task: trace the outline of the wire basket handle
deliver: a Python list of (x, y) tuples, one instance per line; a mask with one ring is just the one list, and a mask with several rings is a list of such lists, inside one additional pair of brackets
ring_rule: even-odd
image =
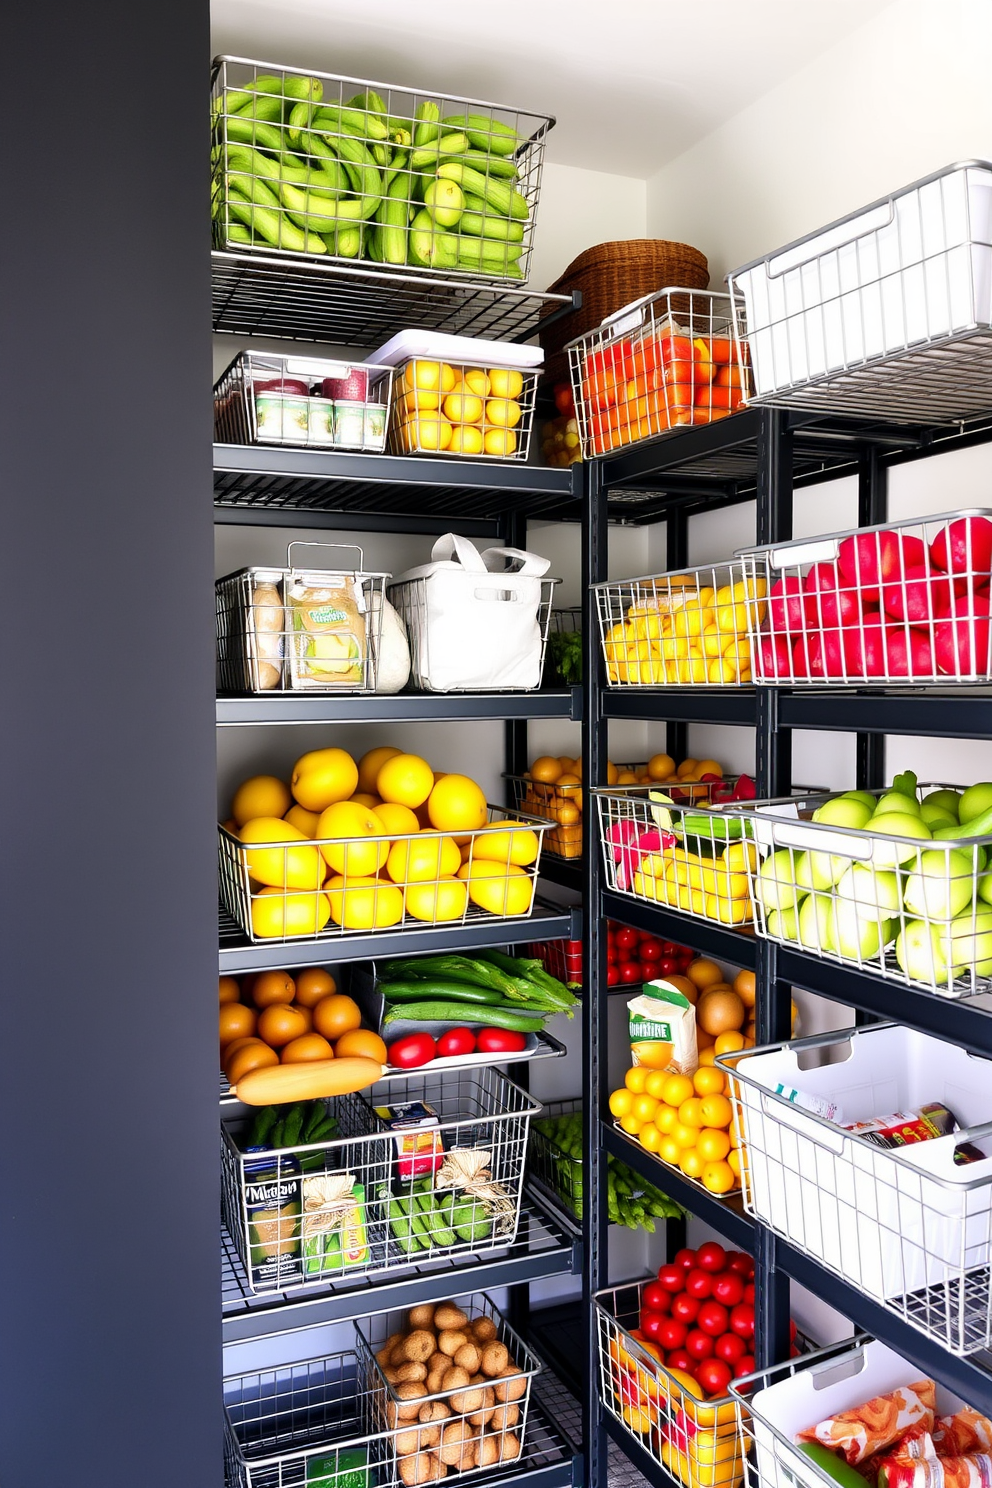
[(288, 545), (287, 552), (287, 564), (290, 569), (297, 571), (293, 561), (293, 548), (318, 548), (325, 550), (337, 552), (344, 551), (357, 552), (359, 556), (358, 572), (364, 572), (365, 566), (363, 549), (360, 545), (348, 544), (333, 544), (310, 541), (295, 540)]
[(814, 252), (809, 253), (809, 238), (778, 254), (769, 256), (765, 261), (769, 278), (777, 278), (788, 272), (800, 269), (831, 252), (836, 252), (868, 235), (885, 229), (894, 221), (896, 209), (894, 194), (867, 212), (857, 212), (839, 221), (825, 231), (816, 234), (817, 245)]

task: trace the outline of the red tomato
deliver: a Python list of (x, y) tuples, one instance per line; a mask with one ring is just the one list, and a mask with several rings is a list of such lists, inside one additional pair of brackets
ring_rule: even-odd
[(476, 1038), (473, 1032), (467, 1028), (457, 1028), (445, 1032), (437, 1042), (437, 1057), (456, 1057), (474, 1053), (476, 1048)]
[(727, 1269), (743, 1274), (748, 1271), (753, 1272), (754, 1263), (752, 1257), (742, 1251), (735, 1250), (727, 1252)]
[(617, 963), (618, 958), (615, 944), (611, 941), (608, 942), (606, 956), (607, 964), (612, 965)]
[(434, 1059), (436, 1052), (435, 1040), (428, 1033), (418, 1033), (403, 1038), (390, 1045), (388, 1051), (389, 1064), (399, 1068), (414, 1068), (427, 1063)]
[(676, 1253), (672, 1263), (686, 1271), (691, 1270), (696, 1264), (696, 1254), (695, 1250), (688, 1248), (682, 1248)]
[(712, 1277), (710, 1273), (695, 1266), (694, 1268), (685, 1274), (685, 1290), (693, 1297), (702, 1301), (711, 1296), (712, 1289)]
[(714, 1299), (728, 1308), (738, 1305), (744, 1300), (744, 1284), (740, 1276), (730, 1270), (717, 1276), (714, 1281), (712, 1293)]
[(695, 1322), (699, 1311), (700, 1305), (699, 1301), (685, 1293), (681, 1293), (671, 1299), (671, 1316), (687, 1325)]
[(526, 1048), (526, 1036), (522, 1033), (495, 1028), (482, 1028), (477, 1036), (477, 1046), (479, 1051), (488, 1053), (521, 1052)]
[(670, 1317), (662, 1317), (658, 1330), (656, 1341), (660, 1344), (665, 1351), (681, 1349), (685, 1343), (687, 1332), (685, 1325)]
[(662, 957), (657, 963), (657, 972), (662, 976), (667, 976), (671, 975), (677, 971), (679, 963), (675, 958), (669, 957)]
[(639, 953), (641, 961), (658, 961), (663, 954), (662, 942), (651, 936), (647, 936), (640, 942)]
[(666, 1368), (680, 1370), (692, 1374), (695, 1367), (695, 1362), (690, 1354), (683, 1348), (668, 1353), (665, 1359)]
[(709, 1334), (699, 1328), (695, 1328), (688, 1332), (685, 1342), (686, 1351), (697, 1361), (702, 1361), (712, 1356), (714, 1351), (714, 1340)]
[(739, 1360), (734, 1370), (733, 1378), (738, 1379), (754, 1372), (755, 1368), (755, 1359), (753, 1355), (746, 1355)]
[(653, 1312), (669, 1311), (671, 1304), (671, 1294), (655, 1280), (644, 1285), (641, 1294), (641, 1307)]
[(743, 1302), (748, 1305), (753, 1306), (755, 1301), (755, 1287), (753, 1283), (748, 1283), (744, 1289)]
[(607, 969), (607, 985), (610, 986), (618, 985), (620, 982), (620, 969), (615, 965), (610, 965)]
[(621, 983), (637, 983), (642, 980), (640, 963), (635, 961), (625, 961), (620, 968), (620, 979)]
[(662, 944), (662, 954), (665, 956), (674, 956), (680, 953), (682, 948), (675, 943), (664, 941)]
[(728, 1309), (718, 1302), (710, 1300), (703, 1303), (700, 1308), (697, 1319), (698, 1327), (713, 1338), (717, 1337), (726, 1332), (729, 1324), (729, 1314)]
[(637, 963), (639, 972), (640, 980), (646, 982), (655, 979), (658, 975), (658, 963), (644, 960)]
[(662, 1287), (671, 1293), (681, 1292), (684, 1286), (685, 1274), (681, 1266), (674, 1264), (667, 1264), (659, 1267), (658, 1281)]
[(648, 1311), (642, 1308), (640, 1316), (641, 1330), (646, 1339), (656, 1342), (661, 1342), (660, 1330), (667, 1321), (663, 1313)]
[(621, 965), (628, 963), (633, 959), (634, 952), (629, 947), (618, 945), (617, 952), (617, 962)]
[(733, 1332), (722, 1334), (714, 1343), (714, 1353), (716, 1357), (722, 1360), (733, 1368), (744, 1358), (747, 1346), (742, 1338)]
[(746, 1304), (740, 1304), (731, 1310), (729, 1317), (730, 1325), (733, 1331), (747, 1341), (754, 1337), (754, 1307)]
[(619, 949), (625, 948), (629, 950), (636, 948), (638, 941), (638, 931), (632, 927), (624, 926), (617, 932), (616, 941)]
[(697, 1380), (704, 1391), (711, 1396), (720, 1396), (726, 1394), (733, 1377), (730, 1367), (723, 1361), (717, 1358), (710, 1358), (701, 1362), (696, 1371)]
[(706, 1271), (715, 1273), (724, 1270), (727, 1265), (727, 1253), (722, 1245), (712, 1241), (707, 1241), (697, 1250), (697, 1265)]

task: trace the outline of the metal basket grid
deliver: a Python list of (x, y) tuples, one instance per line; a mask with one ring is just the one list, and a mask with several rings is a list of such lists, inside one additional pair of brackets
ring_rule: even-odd
[(262, 1371), (225, 1377), (224, 1386), (225, 1416), (225, 1488), (302, 1488), (316, 1480), (327, 1481), (353, 1463), (365, 1462), (379, 1488), (400, 1483), (391, 1439), (374, 1428), (371, 1398), (356, 1352), (347, 1350), (330, 1355)]
[(600, 1396), (605, 1409), (634, 1437), (640, 1447), (672, 1478), (689, 1488), (736, 1488), (744, 1476), (738, 1434), (736, 1405), (732, 1396), (700, 1400), (687, 1393), (678, 1379), (630, 1334), (639, 1327), (641, 1292), (645, 1282), (634, 1282), (597, 1292), (594, 1297), (598, 1329)]
[(649, 687), (672, 686), (737, 687), (752, 681), (749, 623), (765, 620), (765, 579), (745, 580), (742, 564), (730, 562), (624, 580), (593, 585), (608, 687)]
[[(423, 691), (438, 691), (430, 686), (431, 666), (429, 637), (432, 622), (430, 618), (430, 580), (426, 576), (388, 584), (388, 596), (406, 627), (411, 651), (411, 666), (410, 685)], [(556, 578), (542, 578), (541, 583), (541, 597), (537, 609), (537, 623), (540, 647), (534, 685), (528, 688), (517, 687), (507, 688), (492, 687), (448, 688), (447, 692), (517, 692), (536, 691), (540, 688), (544, 668), (554, 588), (561, 581)], [(485, 579), (485, 588), (498, 593), (499, 576), (497, 572)]]
[(746, 604), (755, 680), (798, 687), (831, 687), (852, 682), (897, 687), (936, 683), (986, 683), (992, 680), (992, 625), (989, 618), (989, 586), (992, 575), (992, 509), (975, 508), (835, 533), (812, 539), (745, 549), (738, 552), (749, 594), (768, 596)]
[[(327, 1285), (341, 1278), (349, 1284), (435, 1259), (487, 1254), (513, 1245), (519, 1224), (529, 1122), (541, 1107), (496, 1068), (479, 1065), (465, 1070), (427, 1074), (403, 1082), (402, 1101), (429, 1104), (438, 1119), (427, 1155), (410, 1160), (399, 1154), (397, 1135), (388, 1129), (380, 1111), (396, 1103), (398, 1088), (384, 1082), (362, 1096), (336, 1097), (327, 1103), (342, 1135), (332, 1141), (281, 1149), (271, 1152), (272, 1183), (296, 1184), (304, 1208), (274, 1222), (273, 1239), (286, 1249), (258, 1276), (258, 1243), (252, 1236), (249, 1186), (260, 1181), (254, 1174), (268, 1153), (243, 1152), (239, 1146), (249, 1127), (238, 1117), (222, 1123), (223, 1220), (237, 1247), (252, 1292), (258, 1294)], [(342, 1263), (339, 1250), (329, 1258), (308, 1254), (307, 1179), (326, 1172), (351, 1174), (364, 1192), (365, 1258)], [(467, 1189), (436, 1180), (443, 1162), (452, 1151), (481, 1153), (485, 1156), (478, 1200)], [(440, 1201), (451, 1188), (457, 1201), (474, 1209), (461, 1225), (472, 1232), (467, 1239), (441, 1218)], [(416, 1221), (411, 1223), (408, 1206), (420, 1195)], [(434, 1186), (419, 1183), (433, 1175)]]
[(544, 1103), (541, 1118), (531, 1125), (528, 1149), (528, 1177), (547, 1191), (572, 1214), (581, 1219), (583, 1203), (583, 1161), (566, 1152), (541, 1126), (543, 1120), (581, 1112), (583, 1103), (580, 1097), (576, 1099)]
[[(521, 462), (528, 461), (539, 372), (493, 365), (445, 362), (416, 357), (403, 363), (396, 369), (389, 423), (389, 449), (392, 454), (426, 453), (435, 456)], [(480, 353), (486, 344), (479, 342)]]
[(663, 785), (597, 788), (590, 793), (596, 798), (607, 888), (631, 898), (669, 905), (694, 918), (735, 926), (749, 924), (753, 916), (747, 865), (756, 850), (745, 838), (744, 823), (737, 814), (690, 804), (675, 804)]
[[(376, 658), (379, 650), (387, 573), (365, 572), (363, 549), (349, 545), (293, 542), (287, 548), (287, 568), (245, 568), (215, 581), (216, 640), (219, 693), (226, 694), (302, 691), (368, 693), (375, 691)], [(345, 613), (335, 608), (319, 624), (331, 623), (322, 643), (320, 629), (311, 630), (294, 598), (302, 600), (306, 589), (338, 588), (350, 586), (362, 623), (360, 636), (341, 641), (334, 628), (346, 620)], [(346, 551), (359, 554), (359, 568), (334, 570), (296, 567), (292, 563), (294, 549), (318, 548), (322, 555)], [(331, 654), (321, 659), (319, 649)]]
[[(393, 373), (392, 368), (371, 363), (243, 351), (235, 358), (214, 386), (214, 437), (217, 442), (235, 444), (261, 444), (380, 453), (384, 452)], [(336, 400), (323, 396), (321, 389), (325, 378), (341, 380), (352, 378), (365, 388), (365, 397)], [(260, 388), (259, 384), (285, 381), (306, 383), (307, 391)]]
[[(582, 803), (582, 784), (560, 786), (534, 781), (530, 776), (505, 773), (504, 778), (512, 785), (515, 810), (548, 820), (551, 825), (545, 839), (544, 850), (546, 856), (568, 861), (581, 857), (583, 844)], [(646, 769), (646, 762), (618, 764), (618, 770), (636, 772)]]
[[(992, 990), (992, 905), (981, 894), (992, 894), (992, 878), (984, 873), (992, 856), (992, 836), (933, 841), (886, 836), (870, 827), (858, 830), (811, 820), (814, 812), (837, 794), (810, 794), (762, 801), (731, 809), (745, 821), (753, 851), (745, 854), (744, 870), (749, 878), (756, 933), (763, 938), (897, 982), (941, 996), (956, 998)], [(962, 790), (939, 782), (918, 784), (920, 798), (935, 790)], [(889, 792), (876, 790), (864, 794), (879, 799)]]
[[(417, 1408), (442, 1406), (448, 1413), (442, 1426), (472, 1433), (465, 1453), (446, 1464), (448, 1478), (479, 1470), (471, 1454), (472, 1445), (486, 1436), (493, 1437), (499, 1456), (487, 1466), (490, 1473), (523, 1455), (532, 1384), (543, 1369), (540, 1360), (508, 1323), (485, 1292), (458, 1297), (457, 1305), (471, 1322), (487, 1317), (496, 1328), (495, 1338), (506, 1347), (515, 1373), (502, 1389), (512, 1397), (503, 1402), (497, 1396), (488, 1403), (477, 1401), (481, 1387), (472, 1386), (434, 1392), (416, 1401)], [(407, 1312), (398, 1310), (355, 1321), (357, 1353), (376, 1427), (395, 1436), (396, 1449), (416, 1450), (424, 1435), (416, 1414), (407, 1419), (398, 1414), (404, 1410), (403, 1398), (386, 1378), (380, 1356), (389, 1340), (407, 1327)], [(482, 1419), (492, 1407), (499, 1413), (504, 1404), (507, 1408), (505, 1415), (496, 1414), (483, 1424)]]
[(521, 284), (527, 280), (537, 214), (546, 134), (555, 122), (551, 117), (506, 106), (222, 55), (214, 61), (212, 79), (212, 206), (214, 246), (241, 254), (251, 250), (331, 264), (367, 261), (403, 270), (406, 275)]
[[(742, 1135), (743, 1200), (746, 1211), (794, 1246), (956, 1356), (964, 1356), (992, 1345), (992, 1177), (989, 1161), (965, 1167), (954, 1166), (953, 1149), (965, 1140), (986, 1144), (992, 1135), (992, 1121), (959, 1130), (942, 1139), (887, 1150), (794, 1103), (748, 1073), (749, 1059), (780, 1051), (801, 1050), (805, 1057), (842, 1058), (854, 1042), (895, 1026), (879, 1024), (718, 1057), (716, 1063), (730, 1075), (729, 1094)], [(892, 1072), (879, 1067), (876, 1084), (892, 1083)]]
[[(973, 160), (945, 168), (729, 274), (727, 283), (746, 309), (746, 331), (756, 389), (755, 402), (929, 424), (973, 417), (989, 410), (992, 353), (992, 164)], [(742, 313), (735, 334), (745, 336)]]
[(667, 287), (622, 308), (597, 328), (567, 344), (569, 364), (583, 457), (587, 459), (662, 436), (682, 427), (711, 423), (743, 407), (748, 389), (747, 350), (744, 340), (735, 341), (731, 294)]
[[(536, 853), (526, 866), (497, 861), (476, 851), (480, 838), (486, 837), (485, 851), (492, 851), (491, 834), (484, 828), (463, 835), (460, 848), (447, 833), (433, 831), (377, 837), (322, 838), (300, 842), (247, 845), (220, 823), (218, 829), (220, 899), (223, 906), (253, 943), (324, 941), (386, 928), (415, 929), (428, 925), (448, 925), (530, 918), (533, 908), (543, 838), (550, 824), (488, 805), (489, 825), (505, 822), (512, 836), (530, 831), (536, 838)], [(410, 871), (409, 857), (396, 878), (376, 878), (396, 844), (406, 844), (407, 856), (415, 849), (430, 857), (431, 878), (423, 880)], [(285, 884), (292, 877), (312, 874), (313, 887), (283, 887), (261, 883), (255, 875), (261, 871)], [(456, 866), (452, 846), (461, 854), (461, 864)]]

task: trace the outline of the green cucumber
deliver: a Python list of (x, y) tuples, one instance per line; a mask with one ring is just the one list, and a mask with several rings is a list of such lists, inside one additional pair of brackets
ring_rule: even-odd
[(457, 1244), (456, 1232), (445, 1224), (443, 1212), (434, 1201), (431, 1194), (421, 1194), (416, 1201), (422, 1214), (429, 1219), (432, 1245), (446, 1248)]
[(360, 199), (357, 215), (347, 211), (344, 216), (356, 215), (363, 220), (374, 215), (382, 196), (382, 176), (373, 158), (362, 141), (346, 133), (336, 137), (332, 148), (314, 132), (306, 132), (303, 137), (303, 143), (308, 153), (325, 158), (328, 151), (340, 159), (346, 170), (350, 167)]
[(456, 1235), (465, 1242), (478, 1244), (490, 1238), (492, 1231), (492, 1223), (488, 1213), (482, 1204), (474, 1200), (456, 1203), (452, 1212), (451, 1223)]
[(272, 1105), (262, 1108), (256, 1115), (251, 1129), (250, 1140), (250, 1145), (255, 1146), (265, 1145), (279, 1117), (280, 1107)]
[(286, 133), (281, 126), (276, 126), (253, 118), (236, 115), (225, 120), (225, 130), (228, 141), (234, 144), (250, 146), (254, 148), (271, 150), (278, 154), (282, 152), (288, 147), (289, 141)]
[(401, 1021), (419, 1021), (476, 1024), (484, 1027), (489, 1026), (523, 1033), (543, 1030), (547, 1013), (530, 1013), (513, 1008), (491, 1006), (477, 1007), (459, 1002), (432, 998), (419, 1003), (402, 1004), (390, 1008), (383, 1021), (385, 1026)]
[(287, 1147), (293, 1147), (299, 1143), (306, 1111), (305, 1102), (296, 1102), (291, 1106), (284, 1119), (284, 1126), (281, 1145)]
[(408, 1208), (404, 1207), (404, 1200), (392, 1199), (389, 1205), (388, 1214), (391, 1232), (405, 1254), (411, 1254), (420, 1248), (419, 1239), (414, 1236), (412, 1223)]
[(378, 210), (379, 232), (379, 246), (385, 263), (396, 265), (406, 265), (408, 246), (408, 178), (400, 171), (392, 181)]
[(469, 141), (465, 133), (448, 133), (435, 140), (427, 147), (414, 150), (410, 158), (410, 165), (412, 170), (423, 170), (433, 167), (441, 155), (461, 155), (468, 149)]
[(446, 128), (464, 130), (475, 148), (483, 152), (500, 156), (511, 156), (523, 141), (516, 129), (488, 115), (462, 115), (446, 116), (442, 122)]
[(489, 238), (466, 236), (459, 237), (458, 256), (459, 265), (463, 267), (478, 268), (485, 273), (509, 273), (515, 268), (523, 250), (522, 245), (508, 242), (502, 242)]
[(313, 129), (336, 134), (343, 129), (351, 131), (356, 137), (380, 142), (388, 140), (388, 129), (384, 121), (368, 111), (351, 108), (342, 105), (324, 104), (314, 112), (310, 122)]
[(490, 213), (485, 210), (485, 204), (480, 202), (481, 211), (473, 210), (467, 206), (458, 223), (458, 232), (473, 236), (515, 244), (522, 243), (524, 234), (523, 225), (519, 222)]
[(464, 191), (481, 198), (497, 213), (525, 221), (530, 215), (529, 204), (524, 196), (505, 181), (488, 178), (471, 167), (455, 162), (446, 162), (438, 167), (437, 174), (461, 185)]
[(423, 981), (404, 982), (400, 981), (379, 983), (384, 999), (390, 1003), (420, 1001), (434, 997), (449, 999), (475, 1004), (503, 1004), (504, 995), (495, 989), (460, 983), (449, 979), (437, 978)]
[(298, 252), (325, 253), (326, 248), (322, 240), (313, 234), (301, 232), (282, 210), (277, 197), (256, 177), (231, 172), (228, 176), (228, 189), (227, 204), (228, 212), (249, 227), (254, 235), (263, 239), (273, 246)]
[(470, 150), (453, 157), (454, 162), (464, 164), (475, 169), (484, 176), (493, 176), (512, 181), (518, 178), (519, 172), (517, 167), (511, 160), (477, 151)]
[(410, 226), (409, 239), (409, 257), (415, 263), (424, 267), (453, 268), (458, 264), (458, 240), (452, 235), (439, 230), (426, 210), (422, 208), (415, 216)]
[(418, 106), (415, 115), (415, 123), (412, 142), (415, 148), (423, 148), (438, 138), (440, 131), (440, 107), (434, 100), (426, 100)]
[(865, 1483), (864, 1477), (835, 1452), (818, 1442), (805, 1442), (797, 1445), (797, 1450), (811, 1460), (825, 1475), (845, 1488), (857, 1488), (857, 1482)]

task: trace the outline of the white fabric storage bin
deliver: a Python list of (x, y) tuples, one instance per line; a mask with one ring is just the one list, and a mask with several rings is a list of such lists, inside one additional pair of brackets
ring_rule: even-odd
[(413, 684), (432, 691), (513, 689), (532, 690), (540, 685), (554, 580), (545, 578), (550, 562), (539, 555), (514, 548), (489, 548), (480, 553), (471, 540), (449, 533), (435, 542), (430, 562), (399, 575), (388, 587), (388, 596), (407, 626), (411, 647)]
[[(992, 1063), (953, 1045), (898, 1025), (881, 1025), (722, 1058), (719, 1062), (732, 1073), (746, 1151), (744, 1193), (747, 1210), (795, 1245), (959, 1355), (990, 1345), (992, 1321), (987, 1269), (992, 1258), (992, 1158), (964, 1165), (954, 1164), (954, 1149), (966, 1140), (979, 1143), (992, 1136)], [(941, 1138), (893, 1149), (881, 1148), (773, 1093), (779, 1086), (833, 1102), (845, 1123), (915, 1109), (928, 1102), (944, 1102), (957, 1117), (963, 1129)], [(804, 1068), (799, 1058), (818, 1052), (834, 1061)]]

